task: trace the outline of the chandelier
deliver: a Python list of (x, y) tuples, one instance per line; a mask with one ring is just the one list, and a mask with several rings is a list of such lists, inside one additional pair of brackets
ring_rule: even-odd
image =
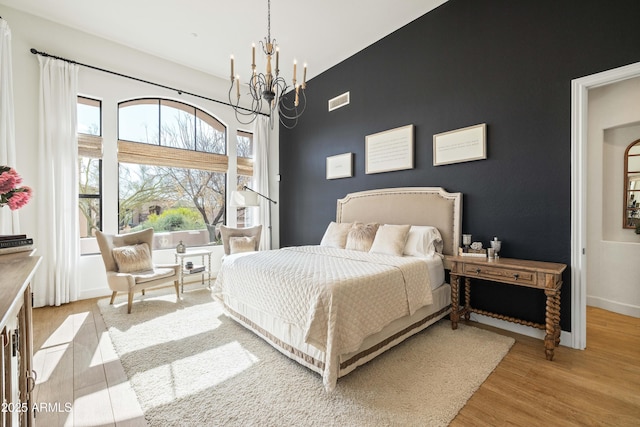
[[(306, 98), (305, 94), (307, 65), (304, 64), (302, 84), (297, 84), (297, 63), (294, 59), (292, 84), (290, 87), (284, 78), (280, 76), (279, 63), (279, 50), (275, 38), (271, 39), (270, 28), (270, 0), (268, 0), (268, 22), (267, 37), (260, 43), (262, 50), (266, 56), (266, 68), (264, 73), (256, 71), (256, 45), (252, 45), (252, 71), (248, 86), (251, 106), (247, 108), (240, 106), (241, 90), (240, 76), (234, 74), (234, 56), (231, 54), (231, 85), (229, 91), (229, 101), (235, 112), (237, 120), (243, 124), (248, 124), (254, 121), (258, 115), (262, 113), (265, 103), (269, 110), (270, 125), (273, 129), (273, 116), (277, 109), (280, 123), (287, 128), (291, 129), (296, 126), (298, 119), (303, 113), (306, 107)], [(275, 53), (275, 71), (272, 67), (272, 59)], [(284, 96), (290, 91), (296, 91), (289, 96)], [(234, 94), (234, 82), (236, 90)]]

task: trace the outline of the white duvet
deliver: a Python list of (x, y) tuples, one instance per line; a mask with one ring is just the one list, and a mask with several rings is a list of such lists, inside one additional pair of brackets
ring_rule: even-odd
[(366, 337), (379, 331), (395, 319), (412, 314), (421, 307), (433, 303), (427, 263), (417, 258), (393, 256), (317, 246), (300, 246), (256, 253), (226, 259), (217, 277), (214, 288), (219, 297), (240, 300), (245, 304), (279, 319), (283, 322), (294, 324), (305, 332), (305, 341), (325, 353), (323, 382), (327, 390), (334, 389), (337, 380), (338, 356), (358, 349)]

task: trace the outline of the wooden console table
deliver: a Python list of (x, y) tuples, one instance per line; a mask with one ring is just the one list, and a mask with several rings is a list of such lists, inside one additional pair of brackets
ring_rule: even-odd
[[(545, 330), (544, 346), (547, 360), (553, 360), (555, 346), (559, 346), (560, 338), (560, 294), (562, 283), (562, 272), (567, 268), (565, 264), (502, 258), (492, 259), (458, 256), (447, 258), (451, 266), (451, 274), (452, 309), (450, 317), (453, 329), (457, 329), (458, 323), (463, 316), (468, 321), (472, 312)], [(546, 296), (546, 303), (545, 324), (540, 324), (477, 309), (471, 307), (470, 301), (471, 291), (471, 277), (511, 285), (528, 287), (543, 290)], [(459, 277), (464, 277), (465, 301), (464, 307), (460, 308), (459, 299)]]
[(0, 373), (1, 384), (0, 389), (2, 405), (1, 426), (34, 426), (34, 405), (32, 394), (35, 384), (35, 373), (33, 369), (32, 295), (30, 283), (41, 260), (40, 256), (32, 256), (32, 250), (0, 256), (0, 338), (2, 342), (0, 349), (0, 362), (2, 366)]

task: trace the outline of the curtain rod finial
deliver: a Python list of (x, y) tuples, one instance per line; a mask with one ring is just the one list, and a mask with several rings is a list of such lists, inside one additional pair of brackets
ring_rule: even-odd
[(32, 54), (37, 54), (38, 52), (35, 48), (31, 48), (30, 51)]

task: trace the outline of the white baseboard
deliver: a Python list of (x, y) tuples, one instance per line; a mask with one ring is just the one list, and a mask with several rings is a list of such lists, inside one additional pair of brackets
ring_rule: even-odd
[(599, 308), (621, 314), (634, 317), (636, 318), (640, 318), (640, 307), (606, 299), (604, 298), (589, 296), (587, 296), (587, 305)]
[[(476, 322), (523, 335), (543, 340), (545, 335), (545, 332), (539, 329), (506, 321), (475, 313), (471, 313), (470, 319)], [(567, 347), (571, 347), (572, 339), (572, 332), (561, 331), (560, 344)]]
[(108, 288), (95, 288), (93, 289), (82, 289), (78, 296), (78, 300), (82, 300), (103, 297), (110, 296), (113, 292)]

